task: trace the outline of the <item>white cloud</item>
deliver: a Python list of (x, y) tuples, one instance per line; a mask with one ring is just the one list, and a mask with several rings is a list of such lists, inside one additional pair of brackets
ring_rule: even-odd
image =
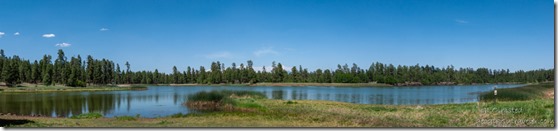
[(4, 32), (0, 32), (0, 38), (4, 35), (6, 34)]
[(102, 28), (98, 31), (108, 31), (110, 29), (106, 28)]
[(42, 37), (49, 38), (55, 37), (55, 34), (43, 34)]
[(206, 58), (212, 59), (219, 58), (232, 58), (233, 55), (231, 53), (227, 52), (221, 52), (219, 53), (215, 53), (207, 55), (206, 54)]
[(456, 19), (455, 22), (462, 24), (466, 24), (470, 22), (464, 20)]
[(271, 48), (263, 48), (265, 49), (261, 49), (254, 52), (254, 55), (258, 57), (270, 54), (273, 55), (278, 55), (279, 53)]
[(21, 34), (19, 32), (15, 32), (14, 35), (17, 36)]
[(56, 44), (55, 46), (62, 47), (67, 47), (71, 46), (71, 44), (63, 42), (63, 43)]

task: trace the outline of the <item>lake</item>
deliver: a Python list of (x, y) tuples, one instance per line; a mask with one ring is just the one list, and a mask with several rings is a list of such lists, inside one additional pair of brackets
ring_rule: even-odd
[(246, 90), (262, 92), (270, 99), (295, 100), (325, 100), (364, 104), (408, 105), (452, 104), (475, 102), (479, 100), (479, 93), (489, 91), (495, 86), (498, 88), (510, 88), (522, 86), (523, 85), (468, 85), (466, 86), (426, 86), (414, 87), (410, 86), (402, 87), (316, 87), (312, 86), (302, 87), (246, 87), (224, 86), (187, 86), (183, 87), (163, 86), (149, 86), (148, 90), (140, 91), (110, 91), (88, 92), (52, 92), (30, 93), (0, 93), (0, 113), (10, 113), (14, 114), (52, 116), (52, 117), (63, 116), (67, 117), (77, 114), (89, 112), (102, 112), (105, 117), (124, 116), (122, 115), (135, 116), (137, 113), (143, 117), (161, 117), (179, 113), (187, 114), (191, 112), (183, 103), (188, 100), (188, 95), (203, 91), (222, 90)]

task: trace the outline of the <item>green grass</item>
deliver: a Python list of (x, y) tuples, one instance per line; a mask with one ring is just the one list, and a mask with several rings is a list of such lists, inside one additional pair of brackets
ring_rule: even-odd
[(483, 93), (480, 96), (481, 100), (484, 101), (494, 101), (492, 100), (496, 99), (499, 101), (508, 101), (523, 100), (527, 100), (541, 98), (545, 96), (544, 92), (548, 90), (549, 90), (553, 89), (554, 85), (554, 83), (543, 83), (539, 84), (534, 84), (521, 87), (514, 88), (498, 89), (497, 90), (497, 94), (495, 97), (492, 91)]
[(130, 86), (131, 90), (147, 90), (147, 86), (145, 85), (132, 85)]
[(136, 117), (128, 116), (116, 116), (115, 118), (116, 120), (127, 121), (132, 121), (136, 120)]
[(95, 119), (103, 117), (103, 115), (102, 114), (97, 112), (92, 112), (94, 113), (86, 113), (72, 116), (71, 118), (74, 119)]
[(378, 111), (376, 112), (381, 111), (392, 112), (397, 111), (397, 109), (392, 107), (385, 107), (379, 106), (376, 106), (372, 107), (367, 107), (363, 108), (364, 110), (373, 111)]

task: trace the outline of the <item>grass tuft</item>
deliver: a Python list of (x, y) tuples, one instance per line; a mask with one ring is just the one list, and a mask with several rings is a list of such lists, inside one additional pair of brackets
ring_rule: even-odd
[(126, 121), (131, 121), (136, 120), (136, 117), (128, 116), (117, 116), (115, 117), (117, 120)]
[(76, 119), (95, 119), (103, 117), (103, 115), (102, 114), (97, 112), (92, 112), (94, 113), (86, 113), (72, 116), (71, 118)]
[(177, 113), (172, 115), (169, 117), (174, 118), (180, 118), (185, 117), (188, 115), (186, 114), (181, 113)]
[(288, 100), (290, 101), (285, 102), (285, 104), (297, 104), (297, 102), (295, 101)]
[(166, 120), (163, 120), (158, 123), (156, 124), (167, 125), (165, 124), (169, 124), (173, 123)]

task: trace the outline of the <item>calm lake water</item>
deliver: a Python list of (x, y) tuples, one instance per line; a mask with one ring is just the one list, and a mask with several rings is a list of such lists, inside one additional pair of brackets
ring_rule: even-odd
[(59, 116), (64, 116), (68, 117), (77, 114), (89, 112), (101, 112), (107, 117), (121, 116), (125, 115), (132, 116), (139, 114), (143, 117), (161, 117), (179, 113), (187, 113), (191, 112), (183, 103), (188, 100), (187, 96), (201, 91), (224, 90), (250, 90), (264, 93), (269, 99), (296, 100), (325, 100), (365, 104), (409, 105), (461, 103), (475, 102), (479, 100), (478, 96), (480, 92), (491, 91), (494, 86), (501, 88), (509, 88), (518, 87), (522, 85), (472, 85), (468, 86), (431, 86), (409, 87), (315, 87), (311, 86), (305, 87), (219, 87), (197, 86), (178, 87), (160, 86), (148, 87), (148, 90), (140, 91), (113, 91), (91, 92), (65, 92), (43, 93), (0, 93), (0, 113), (11, 113), (28, 115)]

